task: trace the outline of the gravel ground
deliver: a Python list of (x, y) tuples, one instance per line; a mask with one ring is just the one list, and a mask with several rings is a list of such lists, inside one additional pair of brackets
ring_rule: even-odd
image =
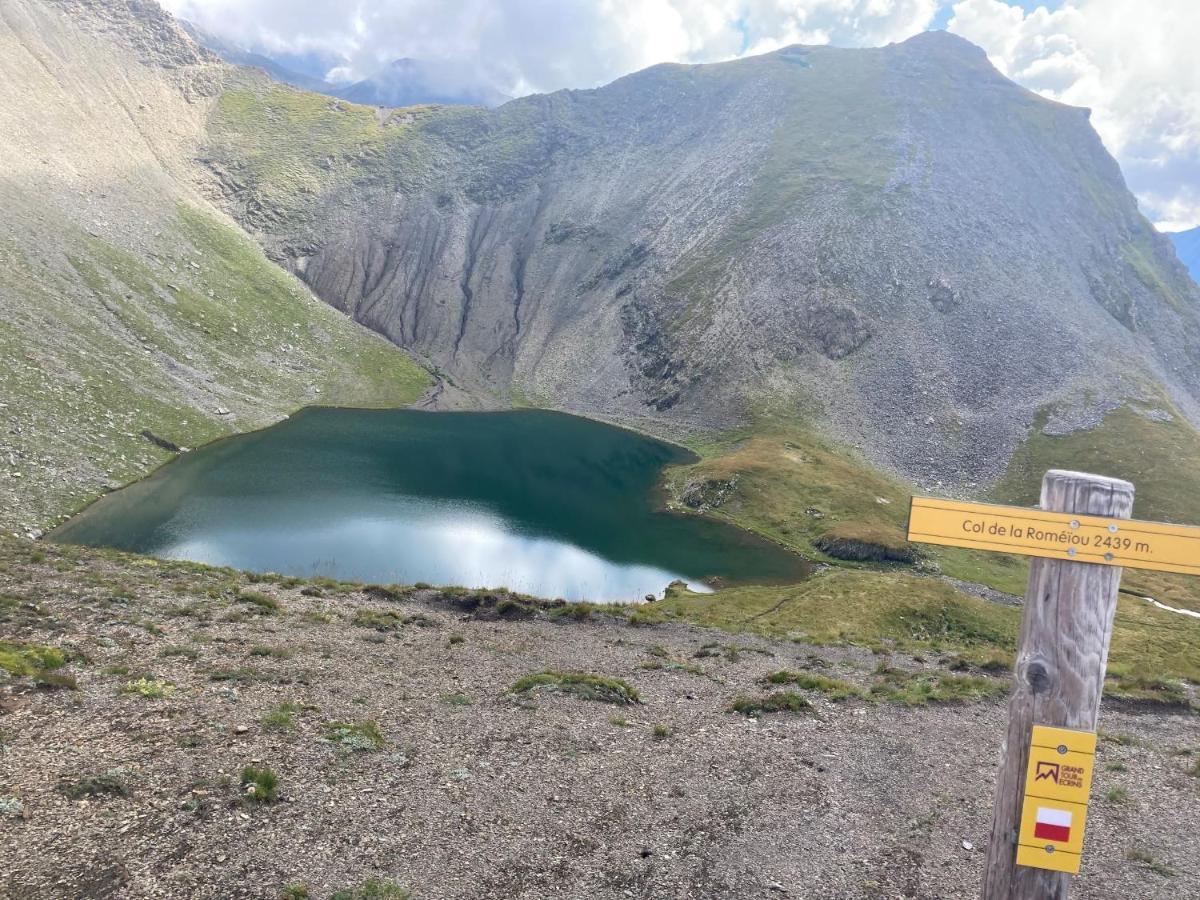
[[(3, 634), (71, 650), (78, 689), (34, 689), (26, 678), (0, 683), (0, 799), (19, 800), (20, 811), (0, 814), (0, 896), (7, 898), (276, 898), (284, 885), (305, 882), (316, 899), (376, 877), (390, 879), (420, 898), (958, 898), (977, 894), (1005, 709), (999, 701), (913, 708), (855, 700), (835, 704), (812, 693), (813, 711), (746, 718), (727, 709), (736, 696), (762, 693), (758, 679), (777, 668), (810, 669), (865, 685), (881, 658), (852, 648), (819, 648), (671, 625), (636, 627), (594, 615), (585, 621), (505, 620), (493, 609), (468, 615), (431, 590), (396, 600), (368, 592), (275, 583), (251, 584), (237, 574), (4, 541), (0, 570)], [(1105, 707), (1084, 868), (1074, 898), (1174, 898), (1200, 896), (1200, 779), (1189, 774), (1200, 750), (1197, 717)], [(641, 704), (619, 706), (541, 690), (518, 696), (508, 690), (519, 677), (552, 668), (623, 678), (640, 692)], [(376, 751), (352, 751), (324, 737), (327, 722), (375, 720), (387, 743)], [(278, 773), (279, 801), (258, 806), (242, 800), (240, 770), (255, 761)], [(62, 790), (82, 777), (115, 773), (130, 795), (70, 799)], [(150, 700), (120, 690), (145, 671), (175, 686), (171, 696)], [(416, 618), (388, 633), (352, 623), (362, 610)], [(291, 729), (268, 729), (262, 718), (284, 702), (299, 704)], [(234, 598), (248, 589), (279, 600), (275, 615)], [(937, 660), (896, 656), (891, 665), (932, 668)]]

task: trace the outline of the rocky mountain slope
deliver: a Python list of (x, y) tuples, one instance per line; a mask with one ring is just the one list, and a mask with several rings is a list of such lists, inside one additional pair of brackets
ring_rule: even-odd
[(231, 69), (194, 45), (153, 3), (80, 0), (4, 0), (0, 16), (0, 326), (0, 528), (32, 533), (109, 486), (128, 481), (171, 456), (142, 432), (189, 447), (239, 429), (262, 426), (309, 402), (406, 403), (421, 392), (425, 376), (404, 354), (317, 300), (297, 281), (270, 263), (257, 246), (195, 188), (195, 149), (204, 143), (209, 111)]
[(433, 360), (452, 382), (486, 405), (525, 400), (671, 428), (716, 427), (766, 412), (825, 424), (878, 462), (925, 483), (979, 484), (996, 478), (1041, 411), (1049, 410), (1048, 433), (1086, 427), (1133, 397), (1200, 423), (1200, 295), (1164, 239), (1144, 219), (1082, 110), (1045, 101), (1001, 77), (976, 47), (946, 33), (933, 33), (869, 51), (802, 46), (715, 66), (658, 65), (600, 89), (527, 97), (492, 111), (419, 107), (380, 115), (250, 78), (224, 91), (213, 107), (205, 160), (223, 187), (229, 209), (277, 259), (335, 307)]
[(1172, 233), (1170, 236), (1175, 246), (1177, 254), (1180, 260), (1187, 268), (1194, 280), (1200, 283), (1200, 226), (1183, 232)]

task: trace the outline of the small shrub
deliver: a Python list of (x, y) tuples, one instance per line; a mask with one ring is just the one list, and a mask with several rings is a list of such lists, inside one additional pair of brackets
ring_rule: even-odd
[(510, 689), (512, 693), (527, 693), (537, 688), (544, 688), (583, 699), (618, 704), (633, 704), (641, 702), (638, 692), (631, 686), (620, 679), (575, 672), (544, 671), (522, 677)]
[(621, 728), (628, 728), (632, 724), (624, 716), (614, 715), (609, 718), (609, 723)]
[(287, 885), (282, 888), (280, 894), (280, 900), (308, 900), (311, 896), (310, 891), (307, 885), (300, 883)]
[(72, 782), (65, 782), (59, 785), (59, 791), (72, 800), (77, 800), (89, 797), (109, 796), (124, 797), (129, 796), (129, 791), (122, 776), (116, 772), (111, 772), (99, 775), (87, 776)]
[(372, 720), (365, 720), (357, 723), (331, 722), (324, 726), (325, 738), (348, 750), (368, 752), (382, 749), (386, 742), (376, 723)]
[(465, 637), (460, 634), (451, 634), (448, 639), (448, 644), (452, 646), (461, 644), (465, 642)]
[(303, 587), (300, 591), (301, 595), (308, 597), (324, 597), (324, 592), (318, 587), (310, 585)]
[(255, 613), (261, 615), (274, 615), (279, 613), (282, 607), (279, 601), (275, 598), (260, 592), (252, 591), (244, 591), (239, 593), (236, 599), (237, 603), (247, 605)]
[(652, 737), (656, 740), (664, 740), (670, 737), (672, 733), (670, 729), (666, 726), (661, 724), (657, 724), (653, 726), (652, 733)]
[(130, 670), (128, 665), (117, 664), (103, 667), (100, 672), (105, 675), (127, 676)]
[(788, 691), (771, 693), (767, 695), (754, 698), (748, 697), (739, 697), (734, 700), (731, 706), (732, 711), (751, 717), (766, 713), (785, 712), (799, 712), (811, 709), (813, 704), (801, 695)]
[(278, 798), (278, 777), (271, 769), (265, 767), (247, 766), (242, 770), (241, 779), (244, 801), (253, 804), (267, 804), (275, 802)]
[(136, 695), (146, 699), (161, 699), (171, 696), (176, 690), (175, 686), (168, 682), (150, 677), (144, 677), (127, 682), (121, 689), (122, 694)]
[(457, 706), (468, 706), (472, 704), (472, 700), (463, 693), (457, 692), (442, 696), (442, 700), (447, 704)]

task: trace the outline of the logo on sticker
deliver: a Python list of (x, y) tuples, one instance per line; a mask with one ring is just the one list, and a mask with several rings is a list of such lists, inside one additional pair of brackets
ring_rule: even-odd
[(1035, 782), (1049, 779), (1058, 785), (1060, 777), (1060, 765), (1056, 763), (1043, 762), (1039, 761), (1036, 769)]

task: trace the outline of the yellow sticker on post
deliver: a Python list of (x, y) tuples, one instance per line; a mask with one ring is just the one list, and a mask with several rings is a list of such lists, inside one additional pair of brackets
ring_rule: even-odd
[(1076, 874), (1080, 868), (1088, 799), (1093, 774), (1096, 733), (1038, 725), (1034, 725), (1032, 732), (1016, 859), (1016, 864)]

